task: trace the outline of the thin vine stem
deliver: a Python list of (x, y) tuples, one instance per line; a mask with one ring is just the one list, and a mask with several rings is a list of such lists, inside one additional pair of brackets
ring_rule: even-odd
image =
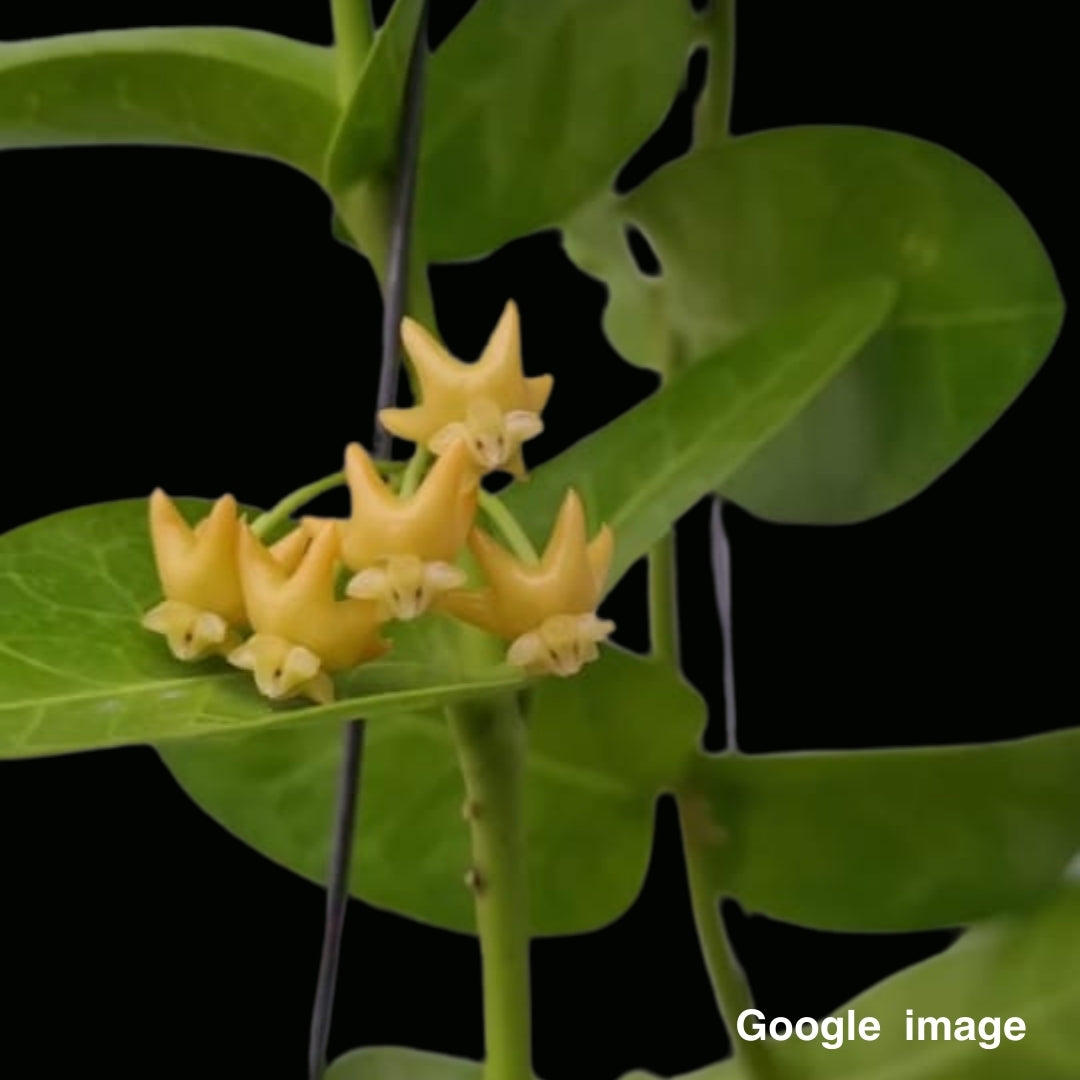
[(695, 110), (694, 129), (696, 143), (716, 144), (728, 137), (732, 105), (732, 88), (734, 80), (736, 0), (712, 0), (702, 18), (701, 42), (708, 47), (709, 55), (707, 81)]
[(514, 515), (497, 496), (485, 491), (481, 488), (479, 492), (479, 507), (496, 526), (503, 537), (520, 561), (534, 565), (540, 561), (536, 550)]
[[(339, 471), (321, 478), (299, 488), (287, 495), (268, 511), (262, 514), (252, 523), (251, 528), (256, 537), (262, 539), (271, 534), (284, 523), (297, 511), (320, 495), (345, 485), (346, 481), (344, 471)], [(405, 467), (403, 462), (381, 461), (374, 461), (375, 467), (383, 475), (389, 477), (402, 473)]]
[(302, 487), (286, 496), (268, 511), (259, 516), (250, 527), (257, 538), (264, 538), (284, 523), (298, 510), (321, 494), (339, 487), (345, 482), (344, 473), (339, 471)]
[(708, 871), (711, 824), (692, 796), (683, 794), (676, 797), (679, 815), (693, 915), (703, 956), (721, 1016), (728, 1030), (734, 1058), (740, 1062), (747, 1080), (779, 1080), (780, 1073), (771, 1049), (765, 1042), (739, 1040), (736, 1031), (736, 1019), (745, 1010), (753, 1007), (753, 998), (747, 981), (730, 942), (720, 908), (720, 890), (716, 888)]
[(412, 495), (419, 485), (431, 460), (431, 453), (424, 445), (418, 445), (407, 465), (404, 472), (399, 493), (402, 498)]
[[(396, 399), (399, 363), (398, 329), (403, 315), (409, 283), (409, 263), (427, 54), (427, 4), (425, 0), (409, 61), (391, 212), (389, 251), (385, 281), (382, 349), (377, 410), (394, 405)], [(345, 919), (358, 812), (366, 726), (359, 718), (348, 723), (345, 728), (332, 835), (324, 935), (309, 1042), (308, 1069), (310, 1080), (321, 1080), (324, 1074)], [(376, 422), (373, 446), (376, 457), (389, 458), (393, 443), (389, 434)]]
[[(769, 1049), (758, 1043), (739, 1042), (736, 1032), (737, 1015), (753, 1004), (751, 991), (729, 941), (719, 903), (720, 893), (710, 876), (709, 823), (695, 812), (697, 801), (683, 792), (677, 798), (692, 908), (704, 960), (712, 982), (718, 1009), (731, 1038), (733, 1054), (743, 1063), (749, 1080), (778, 1080), (777, 1067)], [(652, 656), (676, 666), (680, 663), (680, 645), (676, 537), (674, 527), (651, 547), (648, 558), (648, 608)], [(723, 635), (725, 718), (730, 750), (735, 750), (735, 708), (731, 625), (730, 552), (724, 531), (721, 502), (717, 496), (710, 525), (712, 542), (712, 568), (716, 590), (715, 594)], [(669, 335), (667, 355), (660, 374), (664, 381), (679, 370), (681, 357), (674, 335)], [(731, 5), (719, 0), (712, 16), (721, 22), (731, 15)]]

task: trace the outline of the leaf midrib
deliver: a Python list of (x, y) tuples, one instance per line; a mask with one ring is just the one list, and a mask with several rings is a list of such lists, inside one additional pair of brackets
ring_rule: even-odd
[[(738, 421), (779, 383), (786, 379), (791, 368), (798, 366), (799, 359), (804, 358), (812, 345), (812, 341), (790, 351), (788, 361), (781, 364), (752, 392), (738, 396), (737, 404), (715, 415), (714, 422), (703, 428), (700, 437), (679, 454), (664, 457), (664, 467), (651, 473), (651, 481), (636, 487), (630, 497), (610, 517), (611, 528), (618, 537), (622, 523), (631, 518), (641, 505), (652, 502), (658, 493), (670, 484), (672, 477), (678, 475), (686, 462), (693, 459), (712, 439), (717, 429), (721, 429)], [(780, 425), (776, 423), (762, 431), (757, 439), (744, 441), (745, 451), (737, 460), (729, 463), (715, 480), (716, 484), (722, 483), (754, 449), (769, 437)], [(814, 383), (822, 382), (838, 364), (832, 363)], [(620, 559), (619, 571), (626, 568)], [(619, 574), (613, 572), (612, 579), (616, 580)]]

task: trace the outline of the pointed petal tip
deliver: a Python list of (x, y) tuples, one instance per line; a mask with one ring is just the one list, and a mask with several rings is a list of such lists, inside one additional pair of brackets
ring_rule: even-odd
[(548, 374), (526, 378), (525, 381), (527, 398), (530, 409), (537, 413), (542, 412), (546, 406), (553, 390), (554, 382), (554, 376)]
[[(370, 460), (366, 450), (361, 443), (355, 441), (347, 444), (344, 454), (344, 460), (346, 468), (352, 462), (359, 462)], [(384, 409), (379, 413), (385, 412), (390, 411)]]

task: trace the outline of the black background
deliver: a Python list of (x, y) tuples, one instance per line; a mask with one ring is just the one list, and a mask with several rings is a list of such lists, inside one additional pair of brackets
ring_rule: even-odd
[[(344, 442), (368, 434), (376, 376), (379, 299), (367, 264), (330, 240), (327, 198), (300, 174), (264, 161), (177, 150), (100, 149), (0, 154), (0, 256), (3, 260), (4, 512), (7, 527), (78, 504), (147, 494), (158, 483), (174, 494), (234, 494), (259, 505), (336, 466)], [(735, 559), (740, 726), (747, 751), (992, 739), (1066, 726), (1074, 717), (1071, 674), (1075, 580), (1066, 556), (1072, 480), (1064, 342), (994, 430), (919, 499), (868, 524), (834, 529), (772, 526), (733, 509), (728, 516)], [(233, 840), (192, 805), (148, 748), (0, 765), (0, 914), (2, 921), (0, 1076), (78, 1075), (300, 1078), (323, 907), (321, 893)], [(805, 122), (860, 123), (909, 132), (945, 144), (993, 175), (1021, 206), (1047, 245), (1068, 293), (1073, 253), (1067, 246), (1067, 6), (1042, 3), (999, 17), (980, 4), (743, 1), (734, 124), (738, 132)], [(587, 938), (539, 942), (534, 948), (536, 1065), (547, 1080), (609, 1080), (634, 1067), (683, 1072), (723, 1056), (727, 1045), (696, 954), (669, 807), (661, 806), (658, 850), (641, 900), (617, 925)], [(599, 333), (604, 288), (576, 272), (552, 233), (514, 243), (485, 261), (434, 272), (440, 330), (458, 356), (475, 356), (508, 296), (521, 304), (527, 370), (556, 372), (558, 388), (531, 460), (540, 461), (651, 391), (653, 376), (621, 365)], [(482, 1046), (477, 950), (471, 941), (352, 905), (332, 1049), (389, 1042), (479, 1057)], [(946, 945), (951, 934), (840, 937), (734, 914), (735, 933), (764, 1010), (791, 1016), (825, 1013), (875, 980)], [(319, 42), (330, 39), (326, 4), (179, 0), (151, 5), (100, 0), (81, 5), (3, 5), (0, 39), (155, 22), (252, 25)], [(701, 506), (680, 526), (687, 670), (721, 712)], [(640, 567), (612, 599), (624, 643), (643, 648)], [(685, 146), (689, 117), (684, 94), (660, 138), (629, 179)], [(434, 0), (435, 33), (445, 35), (462, 3)], [(611, 387), (609, 399), (583, 392), (595, 377)]]

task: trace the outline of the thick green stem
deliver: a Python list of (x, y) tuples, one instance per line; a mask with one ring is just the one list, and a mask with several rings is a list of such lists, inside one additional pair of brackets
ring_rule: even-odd
[(740, 1062), (746, 1080), (779, 1080), (781, 1073), (769, 1046), (765, 1042), (741, 1040), (736, 1031), (737, 1018), (744, 1010), (754, 1007), (751, 991), (728, 938), (720, 910), (720, 891), (709, 872), (710, 845), (722, 842), (704, 807), (692, 795), (678, 795), (677, 801), (693, 915), (704, 959), (720, 1013), (731, 1038), (733, 1056)]
[(673, 665), (677, 665), (679, 661), (679, 642), (675, 532), (671, 530), (651, 548), (648, 558), (648, 605), (651, 646), (653, 656)]
[(463, 812), (471, 830), (473, 862), (466, 875), (466, 886), (473, 892), (482, 960), (486, 1053), (484, 1080), (532, 1080), (529, 939), (523, 786), (526, 749), (526, 729), (513, 697), (466, 705), (447, 711), (464, 778), (466, 795)]
[(344, 102), (348, 100), (356, 84), (374, 37), (374, 27), (368, 0), (331, 0), (331, 8), (336, 56), (339, 98)]

